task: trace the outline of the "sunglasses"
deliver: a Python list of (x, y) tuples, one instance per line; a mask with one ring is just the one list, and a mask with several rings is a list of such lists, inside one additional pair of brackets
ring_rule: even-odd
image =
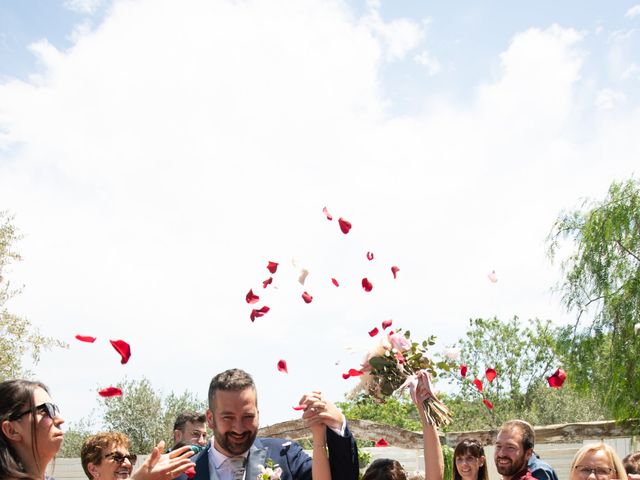
[(125, 460), (129, 460), (130, 464), (134, 466), (137, 460), (137, 455), (133, 454), (129, 454), (125, 455), (121, 453), (116, 451), (105, 455), (105, 458), (112, 458), (116, 463), (120, 464), (124, 463)]
[[(60, 415), (60, 411), (58, 406), (49, 402), (47, 402), (40, 405), (35, 406), (35, 410), (44, 414), (53, 420), (56, 417)], [(30, 409), (10, 417), (10, 420), (17, 420), (28, 414), (33, 411)]]

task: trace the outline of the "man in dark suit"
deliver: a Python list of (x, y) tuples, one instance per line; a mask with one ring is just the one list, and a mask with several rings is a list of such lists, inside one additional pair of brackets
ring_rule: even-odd
[[(251, 375), (239, 369), (231, 369), (216, 375), (211, 381), (208, 395), (209, 407), (206, 413), (207, 423), (214, 433), (214, 438), (201, 453), (193, 457), (196, 473), (193, 480), (256, 480), (259, 474), (265, 473), (265, 466), (278, 465), (281, 480), (312, 480), (312, 460), (297, 443), (273, 438), (256, 438), (259, 426), (256, 388)], [(324, 399), (320, 392), (310, 392), (301, 398), (300, 403), (306, 425), (310, 428), (313, 439), (313, 452), (316, 462), (313, 478), (319, 480), (329, 477), (329, 468), (332, 480), (358, 480), (358, 460), (356, 442), (347, 427), (344, 415), (330, 402)], [(325, 457), (327, 446), (329, 458), (328, 465)]]

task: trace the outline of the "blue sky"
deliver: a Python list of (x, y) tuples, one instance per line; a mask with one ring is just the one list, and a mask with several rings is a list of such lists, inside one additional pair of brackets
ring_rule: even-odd
[[(389, 318), (418, 337), (438, 335), (438, 351), (462, 336), (470, 317), (548, 318), (560, 324), (574, 319), (551, 291), (560, 274), (545, 256), (544, 241), (559, 211), (578, 205), (582, 197), (602, 198), (611, 182), (635, 175), (639, 158), (640, 6), (632, 2), (540, 2), (517, 5), (510, 2), (462, 2), (246, 0), (130, 1), (69, 0), (65, 2), (13, 1), (0, 3), (0, 209), (11, 211), (24, 236), (19, 246), (24, 259), (9, 272), (14, 282), (26, 286), (9, 308), (26, 316), (45, 333), (69, 340), (70, 350), (47, 353), (34, 372), (50, 385), (71, 422), (91, 413), (97, 387), (144, 375), (165, 392), (188, 389), (203, 395), (212, 374), (235, 365), (254, 373), (262, 392), (263, 425), (291, 418), (291, 407), (306, 390), (320, 388), (337, 401), (354, 385), (340, 374), (358, 364), (372, 327)], [(272, 310), (252, 324), (244, 297), (251, 287)], [(108, 338), (128, 339), (135, 353), (123, 368), (108, 345)], [(324, 206), (355, 225), (346, 237), (321, 214)], [(282, 263), (273, 288), (261, 289), (269, 259)], [(72, 340), (77, 333), (100, 337), (91, 347)], [(311, 273), (302, 287), (293, 258)], [(373, 280), (374, 290), (367, 295), (359, 286), (363, 275)], [(288, 360), (290, 374), (282, 375), (274, 368), (279, 358)], [(299, 297), (305, 288), (315, 297), (308, 306)], [(397, 281), (388, 273), (391, 264), (401, 268)], [(330, 284), (330, 277), (340, 278), (340, 289)], [(486, 278), (495, 269), (498, 284)]]

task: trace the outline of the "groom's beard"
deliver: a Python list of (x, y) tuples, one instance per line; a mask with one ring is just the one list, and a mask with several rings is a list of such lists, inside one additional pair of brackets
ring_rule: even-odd
[(253, 444), (257, 436), (257, 430), (253, 431), (246, 431), (240, 434), (230, 431), (223, 434), (214, 429), (214, 438), (216, 445), (217, 445), (227, 452), (233, 455), (240, 455), (248, 451)]

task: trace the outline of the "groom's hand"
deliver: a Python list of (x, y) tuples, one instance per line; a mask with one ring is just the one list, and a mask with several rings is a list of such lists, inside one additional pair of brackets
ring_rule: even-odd
[(341, 411), (331, 402), (325, 399), (320, 391), (314, 391), (304, 395), (298, 404), (306, 406), (305, 411), (302, 417), (306, 426), (310, 428), (318, 424), (322, 424), (335, 430), (340, 430), (344, 422), (344, 417)]

